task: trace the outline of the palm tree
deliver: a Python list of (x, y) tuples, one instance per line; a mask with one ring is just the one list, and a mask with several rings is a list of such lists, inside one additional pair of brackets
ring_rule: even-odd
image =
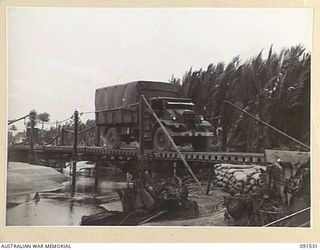
[[(309, 143), (310, 131), (310, 56), (300, 44), (276, 53), (271, 45), (266, 59), (262, 57), (262, 51), (255, 57), (242, 63), (238, 55), (228, 64), (221, 62), (217, 64), (211, 64), (205, 69), (194, 71), (191, 67), (182, 78), (182, 93), (186, 96), (191, 98), (195, 104), (197, 112), (203, 112), (203, 107), (207, 107), (204, 114), (209, 118), (222, 116), (223, 100), (227, 99), (288, 134), (307, 144)], [(291, 149), (297, 149), (296, 145), (292, 145), (288, 140), (254, 120), (229, 107), (227, 109), (225, 131), (228, 143), (237, 150), (256, 151), (262, 151), (266, 148), (274, 148), (283, 149), (287, 147)], [(219, 120), (212, 120), (213, 125), (220, 124)]]
[(13, 131), (17, 131), (17, 127), (13, 124), (8, 130)]
[(42, 142), (44, 142), (44, 123), (49, 121), (50, 120), (49, 116), (50, 116), (47, 112), (43, 112), (43, 113), (38, 114), (38, 120), (42, 123), (41, 134)]
[(13, 131), (17, 131), (17, 127), (13, 124), (13, 126), (12, 124), (10, 128), (9, 126), (8, 133), (8, 145), (12, 144), (13, 143), (14, 143), (13, 135)]

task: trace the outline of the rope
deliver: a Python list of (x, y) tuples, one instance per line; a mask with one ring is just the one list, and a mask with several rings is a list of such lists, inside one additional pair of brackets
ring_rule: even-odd
[(8, 123), (8, 125), (10, 125), (14, 123), (23, 119), (24, 119), (30, 115), (28, 114), (24, 116), (13, 120), (9, 120)]
[(93, 125), (89, 127), (84, 129), (84, 130), (81, 131), (77, 133), (80, 134), (81, 134), (96, 127), (96, 125)]
[(57, 135), (50, 139), (45, 145), (46, 147), (48, 145), (52, 142), (57, 138), (61, 136), (63, 134), (61, 133)]
[(64, 131), (70, 133), (74, 133), (74, 131), (72, 130), (64, 129)]
[(131, 216), (138, 213), (145, 212), (147, 211), (145, 210), (136, 210), (138, 211), (134, 211), (128, 214), (119, 224), (120, 227), (130, 216)]
[[(71, 117), (73, 116), (69, 117), (63, 120), (54, 122), (42, 122), (41, 120), (37, 119), (39, 123), (49, 125), (53, 125), (60, 124), (69, 120), (73, 118)], [(9, 120), (8, 123), (8, 125), (12, 125), (11, 124), (23, 119), (24, 119), (30, 115), (28, 114), (24, 116), (13, 120)], [(93, 112), (89, 111), (91, 112), (84, 112), (80, 114), (90, 113), (94, 113), (94, 110)]]
[[(73, 116), (72, 116), (63, 120), (54, 122), (41, 122), (41, 124), (52, 125), (61, 124), (71, 119), (73, 119)], [(62, 136), (62, 132), (60, 133), (49, 140), (46, 144), (47, 145), (48, 145), (54, 141), (57, 138), (61, 136)], [(83, 133), (96, 127), (96, 125), (93, 125), (77, 133), (79, 134)], [(64, 132), (70, 133), (74, 133), (74, 131), (73, 130), (63, 129)], [(89, 111), (87, 112), (81, 112), (80, 115), (85, 114), (92, 113), (96, 113), (93, 111)]]
[(48, 125), (53, 125), (60, 124), (69, 120), (72, 119), (72, 116), (68, 118), (60, 121), (52, 122), (41, 122), (40, 120), (41, 125), (42, 123)]
[[(52, 142), (57, 138), (61, 136), (62, 134), (62, 132), (60, 133), (49, 140), (46, 144), (47, 145), (48, 145)], [(92, 125), (94, 126), (91, 126), (77, 133), (79, 134), (83, 133), (96, 127), (96, 125)], [(64, 129), (64, 132), (73, 133), (75, 132), (72, 130)]]
[(95, 111), (96, 113), (108, 111), (114, 111), (127, 108), (127, 109), (132, 107), (137, 106), (140, 104), (138, 103), (135, 103), (127, 105), (116, 107), (118, 108), (111, 108), (100, 110)]
[(290, 218), (304, 212), (311, 209), (309, 208), (311, 207), (306, 207), (308, 208), (303, 209), (291, 214), (281, 218), (265, 225), (262, 227), (267, 227), (282, 221), (286, 219)]
[(85, 114), (96, 113), (95, 111), (88, 111), (86, 112), (81, 112), (80, 115), (81, 116)]
[(258, 118), (245, 110), (239, 107), (231, 102), (227, 100), (223, 101), (226, 103), (227, 103), (237, 109), (254, 119), (261, 123), (277, 132), (282, 135), (293, 141), (306, 148), (309, 150), (310, 150), (310, 147), (302, 142), (289, 135), (282, 131), (278, 129), (266, 122), (259, 118)]

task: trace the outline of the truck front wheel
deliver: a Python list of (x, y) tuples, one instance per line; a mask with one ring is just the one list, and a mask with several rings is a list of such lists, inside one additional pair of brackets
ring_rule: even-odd
[(119, 148), (121, 143), (121, 139), (120, 134), (117, 128), (113, 127), (112, 127), (108, 129), (105, 137), (106, 141), (106, 146), (112, 149), (117, 149)]
[[(172, 145), (169, 139), (161, 127), (159, 127), (155, 132), (153, 138), (153, 144), (154, 150), (159, 151), (165, 151), (170, 150), (172, 149)], [(170, 131), (167, 127), (167, 131), (170, 132)]]

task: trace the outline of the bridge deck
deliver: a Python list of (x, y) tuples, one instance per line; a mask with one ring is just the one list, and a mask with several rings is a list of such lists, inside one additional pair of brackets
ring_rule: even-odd
[[(187, 161), (196, 162), (205, 162), (230, 161), (236, 162), (257, 163), (265, 163), (265, 157), (264, 153), (231, 152), (187, 152), (182, 152), (182, 153)], [(83, 146), (78, 146), (77, 152), (81, 160), (93, 159), (110, 160), (127, 160), (137, 158), (139, 157), (139, 150), (130, 148), (112, 149), (108, 149), (103, 147)], [(73, 146), (37, 146), (35, 148), (36, 153), (40, 154), (44, 154), (48, 156), (56, 157), (59, 155), (66, 155), (71, 156), (73, 153)], [(146, 154), (147, 160), (163, 160), (176, 161), (180, 160), (178, 153), (174, 151), (163, 151), (157, 152), (150, 150), (145, 150)], [(13, 147), (9, 147), (9, 151), (14, 152), (23, 152), (27, 153), (29, 150), (29, 145), (14, 145)]]

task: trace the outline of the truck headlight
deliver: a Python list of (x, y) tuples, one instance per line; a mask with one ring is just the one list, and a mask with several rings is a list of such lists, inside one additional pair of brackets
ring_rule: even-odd
[(172, 116), (172, 120), (176, 121), (174, 120), (176, 120), (176, 116)]
[(202, 116), (200, 116), (200, 120), (203, 121), (204, 119), (204, 117)]

